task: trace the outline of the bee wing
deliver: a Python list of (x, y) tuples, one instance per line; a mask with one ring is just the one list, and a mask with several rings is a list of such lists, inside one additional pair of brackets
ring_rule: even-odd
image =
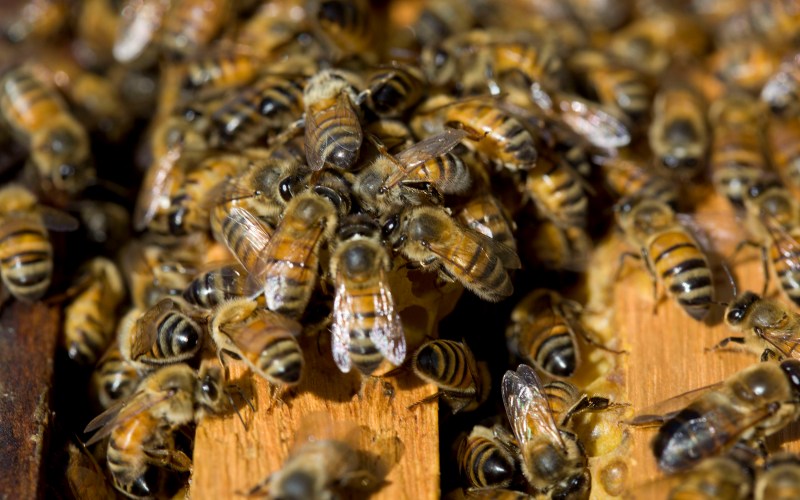
[[(325, 131), (319, 127), (319, 120), (311, 119), (305, 119), (305, 135), (306, 139), (305, 144), (305, 149), (308, 162), (310, 168), (315, 171), (319, 170), (323, 167), (325, 162), (322, 153), (327, 148), (327, 144), (320, 144), (320, 137)], [(344, 125), (347, 129), (351, 129), (358, 139), (351, 144), (360, 146), (363, 139), (363, 133), (360, 126), (353, 129), (349, 124), (354, 123), (361, 123), (353, 107), (349, 97), (346, 93), (343, 92), (338, 95), (334, 110), (333, 122), (325, 125), (334, 128)], [(349, 144), (338, 143), (339, 147), (354, 153), (356, 149), (351, 148)]]
[(764, 224), (770, 235), (773, 243), (785, 265), (794, 271), (800, 270), (800, 242), (780, 225), (770, 217), (762, 217)]
[(79, 221), (71, 215), (61, 211), (45, 206), (39, 208), (43, 223), (50, 230), (62, 232), (68, 232), (77, 230), (80, 225)]
[[(272, 235), (271, 229), (264, 223), (249, 211), (241, 207), (232, 207), (227, 218), (230, 222), (229, 223), (238, 227), (234, 234), (241, 234), (241, 239), (238, 245), (238, 252), (234, 251), (226, 240), (226, 244), (231, 254), (235, 256), (239, 262), (248, 272), (253, 273), (257, 271), (260, 267), (264, 265), (263, 259), (265, 247), (267, 247)], [(249, 263), (239, 255), (254, 254), (259, 255), (254, 264), (250, 264), (252, 268), (247, 269)], [(235, 231), (231, 229), (231, 234)]]
[(402, 365), (406, 357), (407, 347), (402, 323), (399, 316), (394, 307), (394, 301), (385, 273), (381, 270), (381, 276), (378, 283), (379, 293), (374, 297), (376, 318), (370, 335), (370, 339), (382, 355), (391, 363), (396, 366)]
[(171, 397), (169, 393), (164, 393), (154, 394), (142, 392), (137, 392), (127, 399), (118, 402), (100, 414), (87, 424), (84, 433), (98, 430), (86, 443), (87, 447), (99, 441), (110, 434), (114, 428), (146, 411)]
[(159, 319), (168, 312), (176, 308), (176, 304), (170, 298), (166, 298), (159, 301), (144, 313), (136, 322), (135, 333), (131, 341), (131, 347), (130, 351), (132, 359), (137, 359), (141, 356), (149, 352), (157, 338), (158, 326)]
[(83, 443), (74, 435), (73, 440), (67, 443), (68, 464), (65, 473), (69, 486), (74, 498), (83, 498), (88, 500), (114, 498), (115, 496), (113, 489), (108, 482), (102, 469)]
[(557, 427), (545, 394), (542, 389), (541, 381), (533, 369), (526, 365), (520, 365), (515, 372), (508, 370), (503, 378), (501, 389), (507, 416), (515, 436), (521, 448), (522, 448), (536, 436), (542, 436), (552, 443), (563, 449), (565, 445)]
[(631, 143), (631, 133), (628, 126), (624, 121), (605, 110), (598, 104), (587, 100), (574, 97), (561, 97), (558, 104), (561, 111), (559, 119), (575, 132), (596, 147), (607, 149), (619, 148)]
[(395, 155), (395, 162), (400, 168), (387, 178), (383, 185), (386, 187), (392, 187), (417, 169), (428, 160), (441, 156), (449, 152), (463, 140), (469, 134), (463, 129), (445, 128), (444, 131), (421, 141)]
[(169, 195), (175, 184), (175, 178), (172, 174), (181, 155), (179, 148), (171, 148), (149, 168), (142, 182), (142, 187), (134, 209), (133, 219), (134, 229), (141, 231), (151, 222), (158, 209), (168, 206), (169, 200)]
[(699, 398), (708, 392), (719, 388), (724, 382), (722, 381), (717, 383), (691, 390), (659, 402), (639, 412), (629, 423), (635, 426), (646, 426), (660, 423), (667, 419), (670, 415), (682, 409), (695, 400)]
[(348, 373), (351, 369), (352, 365), (349, 352), (350, 338), (350, 333), (352, 325), (356, 312), (354, 309), (352, 299), (343, 280), (337, 275), (337, 283), (332, 312), (333, 318), (331, 329), (332, 354), (337, 367), (344, 373)]

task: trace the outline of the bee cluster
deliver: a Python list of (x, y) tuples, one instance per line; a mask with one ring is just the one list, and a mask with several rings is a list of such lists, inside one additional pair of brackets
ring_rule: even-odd
[[(800, 38), (800, 3), (792, 0), (679, 1), (635, 0), (502, 1), (234, 0), (24, 0), (4, 9), (0, 50), (0, 176), (0, 261), (3, 301), (63, 303), (63, 350), (73, 371), (84, 369), (97, 417), (85, 428), (109, 478), (105, 493), (146, 499), (173, 494), (192, 470), (191, 431), (201, 420), (256, 409), (247, 390), (230, 377), (229, 365), (239, 363), (270, 384), (273, 400), (289, 404), (302, 378), (316, 376), (307, 351), (322, 346), (340, 372), (391, 378), (402, 365), (439, 390), (419, 405), (440, 399), (463, 425), (442, 430), (442, 489), (467, 496), (496, 498), (620, 496), (626, 491), (628, 435), (616, 422), (632, 415), (617, 378), (620, 341), (586, 309), (585, 275), (598, 242), (614, 231), (624, 236), (632, 253), (651, 276), (656, 297), (666, 295), (693, 320), (704, 321), (713, 307), (723, 306), (725, 323), (735, 334), (713, 348), (755, 351), (763, 361), (688, 399), (678, 398), (629, 420), (628, 425), (661, 425), (652, 447), (660, 469), (683, 478), (672, 494), (736, 498), (798, 498), (800, 463), (792, 454), (764, 454), (764, 439), (800, 418), (800, 232), (800, 59), (793, 44)], [(382, 487), (380, 475), (364, 466), (354, 445), (334, 439), (307, 443), (269, 478), (253, 478), (249, 494), (281, 498), (330, 498), (335, 495), (367, 496)], [(775, 279), (791, 305), (746, 290), (723, 305), (714, 283), (721, 264), (694, 218), (693, 185), (707, 182), (737, 213), (763, 260), (766, 279)], [(449, 318), (449, 306), (463, 289), (467, 292)], [(71, 444), (70, 461), (88, 460)]]

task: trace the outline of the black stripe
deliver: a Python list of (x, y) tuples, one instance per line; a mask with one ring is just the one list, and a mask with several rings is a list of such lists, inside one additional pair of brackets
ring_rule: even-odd
[(685, 261), (680, 263), (672, 268), (667, 270), (662, 273), (662, 278), (667, 278), (667, 277), (676, 275), (683, 272), (703, 268), (707, 268), (707, 264), (704, 260), (699, 258), (689, 259)]
[(670, 253), (678, 249), (683, 248), (689, 247), (696, 248), (694, 244), (690, 242), (682, 242), (669, 247), (660, 253), (654, 260), (654, 264), (656, 264)]

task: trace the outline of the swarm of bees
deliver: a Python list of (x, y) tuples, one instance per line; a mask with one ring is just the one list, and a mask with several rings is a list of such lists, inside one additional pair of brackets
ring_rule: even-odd
[[(18, 0), (0, 9), (0, 177), (0, 304), (46, 302), (63, 308), (62, 349), (68, 371), (83, 382), (90, 415), (73, 409), (75, 419), (85, 419), (86, 444), (68, 439), (66, 479), (74, 496), (164, 498), (182, 490), (192, 474), (192, 431), (208, 419), (263, 410), (230, 368), (237, 364), (269, 387), (273, 404), (289, 404), (303, 381), (324, 376), (308, 349), (318, 349), (340, 376), (355, 371), (364, 383), (408, 373), (437, 391), (408, 408), (440, 401), (457, 425), (442, 429), (442, 487), (450, 497), (583, 499), (637, 493), (627, 470), (628, 432), (607, 430), (658, 424), (651, 448), (658, 466), (674, 483), (670, 498), (797, 498), (800, 494), (800, 457), (769, 451), (764, 440), (800, 419), (800, 136), (800, 3), (794, 0), (709, 2), (701, 0), (544, 1), (210, 0)], [(626, 345), (592, 319), (584, 282), (597, 245), (612, 233), (624, 240), (617, 277), (631, 256), (647, 271), (652, 283), (654, 312), (665, 297), (692, 321), (712, 321), (717, 308), (732, 334), (709, 349), (750, 351), (762, 360), (714, 385), (641, 409), (623, 402), (618, 363)], [(366, 497), (386, 487), (386, 467), (376, 468), (362, 442), (333, 432), (295, 445), (283, 468), (232, 494), (288, 499)], [(747, 234), (731, 258), (722, 260), (694, 211), (697, 183), (727, 201)], [(730, 271), (733, 298), (724, 303), (717, 275), (748, 245), (760, 250), (764, 289), (739, 293)], [(418, 297), (465, 293), (452, 318), (419, 321)]]

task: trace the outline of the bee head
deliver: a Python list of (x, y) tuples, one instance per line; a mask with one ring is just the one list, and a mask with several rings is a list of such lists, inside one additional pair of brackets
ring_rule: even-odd
[(755, 293), (747, 291), (742, 294), (733, 301), (728, 307), (725, 314), (725, 320), (728, 325), (732, 327), (737, 327), (743, 322), (753, 304), (759, 301), (760, 297)]
[(800, 399), (800, 360), (788, 359), (781, 362), (780, 366), (791, 386), (792, 391), (796, 398)]

